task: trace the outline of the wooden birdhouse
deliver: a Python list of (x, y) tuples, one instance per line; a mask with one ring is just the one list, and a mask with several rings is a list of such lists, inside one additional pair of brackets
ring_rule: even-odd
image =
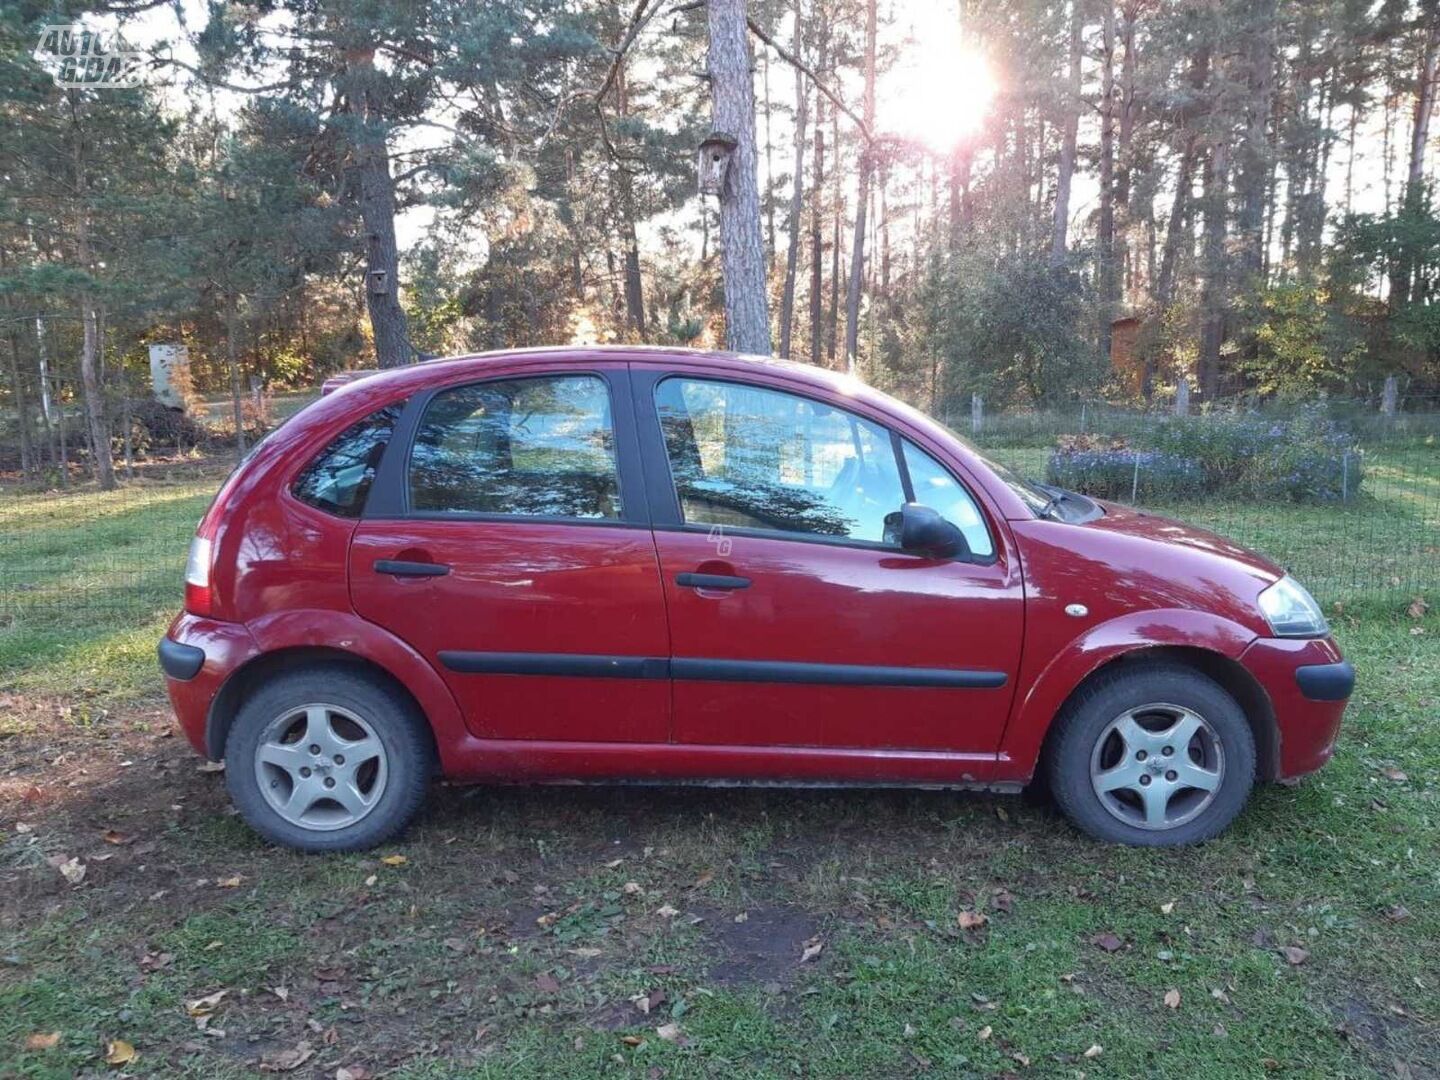
[(381, 295), (385, 294), (389, 291), (388, 284), (388, 275), (386, 270), (374, 270), (369, 272), (369, 290), (372, 295)]
[(700, 145), (697, 154), (698, 191), (702, 195), (722, 196), (731, 161), (737, 144), (736, 138), (723, 132), (712, 131)]

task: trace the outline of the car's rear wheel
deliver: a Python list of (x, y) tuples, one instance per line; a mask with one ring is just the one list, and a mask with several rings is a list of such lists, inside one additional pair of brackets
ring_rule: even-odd
[(1253, 733), (1240, 705), (1215, 681), (1189, 667), (1162, 662), (1123, 666), (1099, 677), (1070, 702), (1059, 719), (1047, 753), (1048, 779), (1057, 804), (1076, 826), (1099, 839), (1142, 846), (1178, 846), (1207, 840), (1224, 830), (1242, 810), (1254, 784), (1256, 756)]
[(406, 698), (393, 687), (363, 671), (340, 665), (293, 670), (265, 683), (242, 705), (227, 736), (225, 750), (227, 785), (240, 814), (257, 832), (277, 843), (307, 851), (347, 851), (368, 848), (389, 839), (405, 827), (423, 802), (432, 770), (433, 750), (423, 718)]

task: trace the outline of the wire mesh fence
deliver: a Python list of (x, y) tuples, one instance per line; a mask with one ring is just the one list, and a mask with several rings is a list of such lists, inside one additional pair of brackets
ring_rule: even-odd
[[(1285, 411), (1227, 411), (1182, 419), (1091, 404), (1065, 412), (984, 414), (974, 426), (968, 409), (951, 424), (995, 460), (1034, 478), (1134, 505), (1205, 527), (1265, 553), (1295, 573), (1327, 605), (1374, 599), (1403, 603), (1440, 593), (1440, 401), (1419, 403), (1394, 416), (1343, 403)], [(195, 525), (234, 460), (234, 449), (221, 440), (210, 446), (140, 459), (115, 492), (98, 492), (77, 467), (67, 488), (23, 486), (16, 475), (0, 473), (0, 688), (61, 652), (93, 654), (97, 672), (110, 649), (148, 650), (165, 621), (180, 605), (182, 567)]]

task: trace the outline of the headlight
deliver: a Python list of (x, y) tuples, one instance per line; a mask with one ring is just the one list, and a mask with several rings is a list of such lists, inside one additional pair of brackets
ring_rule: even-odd
[(1287, 575), (1259, 594), (1258, 603), (1274, 634), (1283, 637), (1315, 637), (1329, 634), (1329, 627), (1321, 609), (1308, 591), (1291, 577)]

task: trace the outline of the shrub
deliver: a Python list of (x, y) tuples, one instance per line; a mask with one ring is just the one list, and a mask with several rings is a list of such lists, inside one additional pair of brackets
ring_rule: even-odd
[(1099, 497), (1129, 499), (1135, 487), (1135, 466), (1139, 462), (1138, 492), (1150, 497), (1186, 498), (1215, 493), (1233, 497), (1304, 502), (1329, 502), (1356, 497), (1364, 477), (1363, 459), (1352, 435), (1313, 408), (1288, 419), (1273, 421), (1250, 415), (1226, 414), (1160, 420), (1137, 431), (1130, 442), (1101, 436), (1062, 436), (1047, 462), (1046, 477), (1053, 483)]
[(1046, 469), (1047, 482), (1099, 498), (1130, 500), (1137, 484), (1136, 468), (1138, 463), (1138, 490), (1150, 496), (1185, 498), (1200, 495), (1207, 489), (1204, 470), (1193, 460), (1157, 451), (1112, 448), (1108, 449), (1060, 449), (1050, 456)]

